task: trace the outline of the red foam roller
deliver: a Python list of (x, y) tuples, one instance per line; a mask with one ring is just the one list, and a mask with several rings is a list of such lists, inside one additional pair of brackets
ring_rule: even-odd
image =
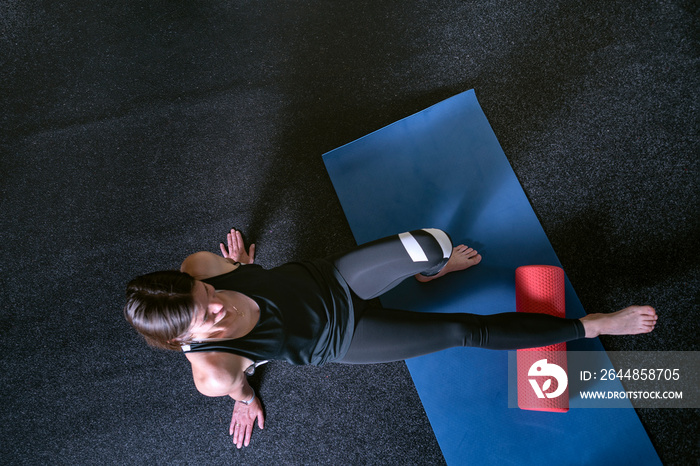
[[(566, 350), (566, 343), (559, 343), (548, 346), (517, 351), (517, 367), (518, 405), (521, 409), (530, 410), (558, 412), (566, 412), (569, 408), (568, 380)], [(543, 313), (565, 318), (565, 273), (560, 267), (540, 265), (532, 265), (516, 268), (516, 312)]]

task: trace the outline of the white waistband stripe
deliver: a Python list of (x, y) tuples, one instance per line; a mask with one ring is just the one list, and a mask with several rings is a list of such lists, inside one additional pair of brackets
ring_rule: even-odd
[(409, 232), (399, 234), (399, 237), (404, 247), (411, 258), (413, 262), (427, 262), (428, 259), (423, 250), (417, 241)]
[(437, 229), (432, 228), (424, 229), (423, 230), (429, 233), (436, 238), (442, 249), (444, 258), (449, 258), (452, 253), (452, 245), (451, 241), (448, 236), (444, 231)]

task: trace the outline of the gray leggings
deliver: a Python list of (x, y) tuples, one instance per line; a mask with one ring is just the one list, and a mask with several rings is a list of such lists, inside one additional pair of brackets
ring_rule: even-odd
[(467, 346), (503, 350), (537, 347), (583, 338), (585, 333), (582, 323), (577, 319), (565, 319), (543, 314), (510, 312), (492, 315), (479, 315), (464, 313), (444, 313), (440, 314), (405, 311), (384, 308), (373, 299), (392, 288), (405, 279), (419, 273), (428, 276), (437, 274), (447, 262), (452, 251), (452, 245), (448, 236), (440, 230), (428, 229), (414, 231), (377, 240), (360, 246), (347, 253), (330, 258), (353, 292), (353, 300), (356, 323), (354, 335), (349, 350), (340, 363), (374, 363), (396, 361), (431, 353), (452, 347)]

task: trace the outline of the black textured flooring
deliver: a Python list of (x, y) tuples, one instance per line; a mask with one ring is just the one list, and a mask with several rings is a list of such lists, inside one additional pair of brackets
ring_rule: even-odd
[[(215, 252), (229, 227), (241, 228), (258, 246), (257, 263), (270, 267), (292, 259), (323, 256), (354, 243), (321, 160), (321, 154), (455, 94), (473, 88), (587, 312), (612, 311), (633, 303), (652, 303), (661, 317), (653, 335), (604, 338), (608, 350), (698, 350), (699, 214), (698, 198), (700, 21), (697, 3), (690, 1), (361, 1), (0, 1), (1, 298), (0, 329), (0, 421), (2, 464), (440, 464), (444, 461), (405, 365), (295, 367), (273, 362), (253, 379), (267, 409), (267, 426), (243, 452), (232, 447), (227, 433), (232, 401), (198, 395), (183, 356), (147, 349), (120, 315), (125, 284), (132, 276), (156, 269), (175, 268), (186, 254), (203, 249)], [(694, 464), (699, 456), (697, 409), (637, 411), (664, 464)]]

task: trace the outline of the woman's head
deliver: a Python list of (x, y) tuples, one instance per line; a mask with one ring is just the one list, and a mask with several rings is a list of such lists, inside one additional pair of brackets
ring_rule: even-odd
[(128, 284), (126, 296), (127, 302), (124, 311), (125, 318), (138, 332), (144, 336), (148, 344), (160, 348), (176, 350), (180, 349), (180, 342), (186, 341), (195, 313), (195, 303), (193, 292), (195, 285), (195, 280), (188, 274), (177, 271), (162, 271), (137, 277)]

